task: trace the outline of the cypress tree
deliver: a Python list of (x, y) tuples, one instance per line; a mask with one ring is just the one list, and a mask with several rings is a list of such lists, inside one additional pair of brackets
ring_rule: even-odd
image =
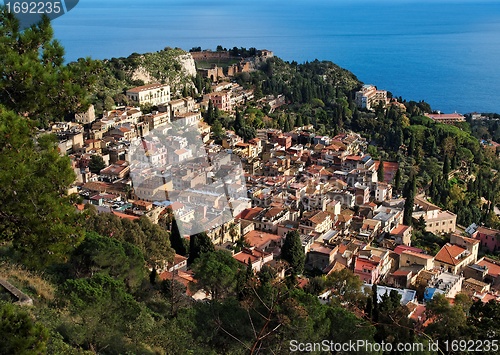
[(296, 275), (301, 274), (304, 268), (305, 258), (304, 248), (303, 248), (298, 231), (292, 231), (287, 233), (284, 244), (282, 248), (282, 252), (281, 256), (283, 260), (287, 261), (290, 265), (292, 269), (292, 275)]
[(208, 106), (204, 116), (205, 122), (210, 125), (212, 125), (214, 120), (214, 110), (212, 100), (209, 100)]
[(443, 166), (443, 176), (447, 179), (451, 168), (450, 165), (450, 163), (448, 155), (445, 155)]
[(178, 254), (183, 256), (187, 255), (188, 252), (185, 239), (181, 236), (176, 221), (172, 222), (172, 227), (170, 235), (170, 240), (171, 246), (175, 251)]
[(396, 172), (395, 179), (395, 189), (398, 190), (400, 189), (401, 185), (401, 172), (399, 166)]
[(414, 201), (416, 189), (416, 181), (414, 176), (411, 176), (410, 181), (408, 181), (407, 186), (406, 200), (405, 201), (404, 209), (403, 224), (410, 226), (412, 225), (412, 217), (414, 206)]
[(379, 161), (379, 166), (377, 170), (377, 177), (379, 182), (384, 182), (384, 162), (381, 158)]

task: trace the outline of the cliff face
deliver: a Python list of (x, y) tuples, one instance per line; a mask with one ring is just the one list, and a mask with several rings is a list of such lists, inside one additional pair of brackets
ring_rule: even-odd
[(184, 71), (189, 75), (192, 76), (196, 76), (196, 69), (194, 60), (191, 54), (189, 53), (185, 53), (187, 54), (181, 55), (178, 58), (179, 62), (182, 66)]
[(122, 93), (127, 89), (132, 87), (155, 82), (168, 83), (171, 87), (172, 94), (181, 92), (184, 87), (193, 87), (192, 77), (196, 75), (196, 70), (194, 61), (191, 54), (177, 48), (166, 48), (157, 52), (141, 54), (135, 53), (126, 58), (114, 58), (102, 61), (103, 67), (103, 72), (96, 86), (94, 103), (104, 100), (107, 97), (113, 98)]

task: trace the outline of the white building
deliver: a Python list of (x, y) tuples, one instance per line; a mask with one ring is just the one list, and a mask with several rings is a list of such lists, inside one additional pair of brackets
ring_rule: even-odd
[(383, 90), (377, 90), (376, 86), (370, 85), (364, 85), (360, 91), (356, 92), (355, 99), (356, 104), (359, 108), (366, 109), (370, 109), (382, 102), (384, 106), (387, 104), (387, 91)]
[(126, 91), (126, 95), (128, 99), (136, 104), (142, 105), (146, 104), (157, 105), (169, 102), (171, 98), (170, 86), (163, 84), (156, 83), (152, 84), (136, 87)]

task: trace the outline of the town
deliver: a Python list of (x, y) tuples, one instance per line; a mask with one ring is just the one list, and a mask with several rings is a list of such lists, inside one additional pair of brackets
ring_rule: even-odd
[[(283, 95), (255, 98), (253, 88), (244, 88), (233, 80), (234, 74), (254, 70), (255, 61), (243, 60), (226, 68), (198, 69), (198, 73), (213, 82), (210, 91), (196, 99), (173, 92), (168, 84), (153, 83), (127, 89), (125, 94), (131, 105), (119, 106), (97, 117), (92, 106), (87, 112), (75, 115), (74, 121), (54, 123), (49, 131), (58, 136), (60, 153), (69, 155), (77, 179), (68, 193), (79, 193), (83, 202), (76, 207), (82, 212), (90, 204), (100, 213), (110, 213), (122, 219), (136, 220), (145, 215), (154, 225), (173, 215), (186, 239), (192, 234), (205, 231), (215, 247), (231, 252), (234, 259), (258, 272), (266, 265), (279, 271), (283, 278), (286, 265), (280, 255), (289, 232), (298, 232), (305, 257), (305, 273), (298, 279), (303, 288), (309, 281), (307, 275), (327, 275), (347, 268), (367, 287), (378, 286), (379, 297), (395, 289), (402, 297), (401, 301), (410, 311), (409, 316), (418, 324), (425, 324), (425, 304), (439, 293), (452, 300), (459, 292), (486, 303), (490, 300), (500, 301), (500, 261), (480, 256), (485, 251), (492, 254), (500, 250), (500, 231), (473, 224), (469, 226), (457, 225), (457, 215), (434, 205), (423, 192), (415, 195), (411, 204), (412, 227), (403, 223), (407, 202), (393, 187), (399, 167), (397, 162), (386, 162), (374, 159), (368, 152), (369, 142), (358, 133), (350, 131), (332, 135), (318, 135), (311, 124), (285, 131), (272, 128), (257, 129), (255, 138), (246, 140), (228, 129), (217, 137), (205, 119), (207, 111), (215, 109), (232, 116), (248, 104), (274, 111), (287, 103)], [(174, 279), (187, 286), (195, 280), (187, 264), (187, 256), (176, 254), (175, 261), (158, 260), (154, 267), (161, 279)], [(405, 106), (388, 97), (387, 92), (365, 84), (355, 95), (355, 102), (359, 109), (372, 110), (377, 107)], [(447, 242), (434, 254), (412, 245), (412, 235), (415, 228), (448, 238)], [(447, 125), (466, 121), (461, 114), (430, 114), (426, 117)], [(191, 53), (196, 62), (222, 57), (228, 53), (203, 51)], [(194, 293), (187, 290), (196, 300), (212, 297), (205, 289)], [(257, 51), (256, 58), (263, 61), (274, 56), (270, 50)], [(323, 303), (335, 295), (326, 288), (319, 297)], [(149, 113), (140, 112), (145, 104), (155, 108)]]

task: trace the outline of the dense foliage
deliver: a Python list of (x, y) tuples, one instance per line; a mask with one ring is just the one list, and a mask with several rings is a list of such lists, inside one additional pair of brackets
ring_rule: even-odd
[(43, 125), (47, 124), (50, 119), (62, 119), (69, 114), (86, 110), (89, 103), (88, 89), (95, 83), (96, 75), (99, 71), (99, 63), (89, 59), (82, 59), (68, 65), (64, 64), (64, 50), (57, 40), (52, 39), (53, 31), (48, 18), (44, 17), (40, 23), (21, 32), (17, 18), (2, 7), (0, 11), (0, 53), (1, 61), (0, 72), (0, 101), (3, 105), (19, 114), (32, 119)]

